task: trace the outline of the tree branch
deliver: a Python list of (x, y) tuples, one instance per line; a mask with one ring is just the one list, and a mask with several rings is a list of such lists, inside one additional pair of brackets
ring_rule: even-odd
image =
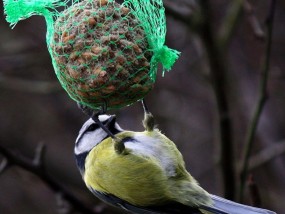
[(265, 57), (264, 64), (263, 64), (261, 77), (259, 89), (259, 95), (257, 104), (246, 136), (245, 146), (243, 151), (242, 162), (242, 169), (240, 175), (239, 199), (242, 203), (244, 189), (247, 176), (248, 173), (249, 161), (253, 144), (254, 138), (259, 120), (267, 98), (267, 86), (269, 73), (270, 61), (271, 48), (272, 40), (272, 36), (274, 17), (276, 4), (276, 0), (271, 0), (270, 9), (268, 17), (266, 21), (267, 23), (267, 39)]
[(254, 13), (254, 10), (252, 6), (249, 2), (248, 0), (245, 0), (244, 5), (244, 10), (248, 17), (249, 23), (251, 25), (254, 35), (257, 39), (263, 40), (265, 39), (265, 35), (264, 32), (261, 27), (259, 22), (256, 17)]
[(232, 142), (232, 126), (231, 121), (229, 117), (229, 112), (228, 101), (226, 95), (227, 91), (226, 86), (226, 80), (227, 70), (225, 66), (225, 62), (223, 54), (220, 48), (217, 43), (215, 36), (211, 27), (210, 21), (212, 16), (212, 12), (209, 4), (209, 0), (200, 0), (201, 9), (203, 17), (203, 25), (201, 29), (200, 35), (205, 47), (208, 57), (210, 67), (211, 71), (211, 78), (217, 105), (220, 134), (219, 138), (221, 147), (221, 160), (222, 174), (224, 186), (225, 197), (232, 200), (234, 199), (235, 191), (235, 174), (234, 155)]
[(193, 11), (193, 8), (189, 8), (192, 9), (190, 13), (189, 11), (189, 14), (183, 14), (179, 11), (177, 10), (168, 3), (166, 2), (164, 2), (164, 5), (166, 14), (171, 16), (176, 19), (177, 19), (188, 26), (192, 31), (196, 32), (198, 29), (200, 25), (200, 13), (197, 11)]
[[(278, 142), (268, 148), (266, 148), (255, 155), (251, 156), (249, 161), (249, 165), (248, 169), (249, 171), (258, 167), (259, 167), (264, 164), (267, 163), (273, 159), (280, 156), (285, 153), (285, 142)], [(240, 168), (241, 170), (241, 167)]]
[(251, 205), (257, 207), (261, 207), (262, 203), (261, 204), (261, 199), (259, 189), (257, 185), (254, 180), (253, 175), (250, 175), (248, 179), (248, 185), (249, 195), (250, 197)]
[(9, 164), (6, 158), (5, 158), (1, 161), (0, 166), (0, 175), (6, 171), (7, 168), (8, 170)]
[(50, 81), (41, 81), (25, 80), (20, 78), (10, 77), (5, 76), (0, 74), (0, 88), (5, 88), (20, 91), (34, 93), (45, 94), (49, 94), (53, 93), (60, 92), (62, 89), (60, 85), (57, 81), (52, 82)]
[(219, 46), (220, 44), (221, 49), (223, 49), (227, 48), (231, 39), (232, 38), (238, 24), (243, 11), (244, 0), (235, 0), (230, 7), (230, 8), (227, 13), (227, 15), (224, 19), (224, 21), (221, 28), (220, 33)]
[[(73, 207), (75, 209), (85, 214), (94, 214), (99, 213), (94, 211), (86, 205), (75, 196), (67, 189), (62, 186), (47, 173), (45, 169), (43, 161), (45, 148), (42, 144), (37, 149), (35, 157), (33, 160), (28, 159), (20, 154), (17, 154), (5, 148), (0, 144), (0, 152), (4, 157), (4, 162), (2, 161), (0, 173), (5, 169), (14, 165), (32, 173), (38, 177), (52, 190), (56, 193), (60, 193), (64, 199), (68, 201)], [(104, 213), (103, 211), (100, 213)]]

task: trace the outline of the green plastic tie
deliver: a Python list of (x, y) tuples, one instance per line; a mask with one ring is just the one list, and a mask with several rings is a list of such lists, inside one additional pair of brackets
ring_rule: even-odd
[(16, 24), (20, 21), (28, 18), (34, 15), (44, 16), (47, 26), (46, 40), (47, 44), (48, 50), (51, 56), (53, 66), (56, 72), (59, 69), (54, 59), (52, 54), (52, 50), (50, 46), (52, 42), (54, 33), (54, 21), (59, 13), (55, 8), (64, 6), (65, 8), (70, 0), (4, 0), (4, 12), (6, 15), (6, 19), (10, 24), (11, 28), (14, 28)]
[(54, 25), (54, 16), (58, 13), (55, 8), (58, 7), (67, 5), (68, 0), (63, 0), (65, 1), (59, 0), (4, 0), (4, 12), (6, 15), (6, 19), (10, 24), (11, 28), (14, 28), (17, 23), (21, 20), (27, 19), (28, 18), (34, 15), (39, 15), (44, 16), (47, 24), (47, 33), (46, 37), (49, 50), (49, 51), (51, 55), (51, 51), (49, 46), (54, 30), (53, 23)]
[[(171, 70), (172, 67), (175, 62), (178, 58), (180, 54), (180, 52), (176, 50), (168, 48), (168, 47), (164, 45), (159, 49), (154, 51), (154, 55), (152, 58), (151, 62), (151, 66), (155, 66), (156, 67), (150, 70), (152, 70), (157, 68), (157, 64), (160, 62), (163, 66), (163, 71), (162, 76), (164, 76), (165, 71), (167, 71)], [(155, 75), (157, 73), (155, 72), (156, 73), (151, 73), (151, 75)], [(157, 77), (155, 76), (150, 76), (155, 79)]]
[(150, 75), (153, 81), (156, 79), (157, 67), (158, 63), (161, 63), (163, 67), (163, 76), (165, 71), (169, 71), (175, 62), (179, 58), (180, 52), (169, 48), (165, 46), (166, 26), (165, 9), (163, 5), (163, 0), (125, 0), (124, 5), (129, 8), (132, 9), (132, 13), (140, 20), (140, 24), (143, 28), (145, 32), (150, 49), (153, 53), (153, 56), (151, 60), (151, 66)]
[(16, 25), (18, 21), (29, 18), (30, 17), (34, 15), (40, 15), (47, 16), (51, 13), (48, 9), (54, 10), (56, 6), (57, 7), (61, 6), (65, 6), (67, 1), (55, 0), (4, 0), (4, 11), (6, 15), (6, 19), (14, 29), (15, 24)]

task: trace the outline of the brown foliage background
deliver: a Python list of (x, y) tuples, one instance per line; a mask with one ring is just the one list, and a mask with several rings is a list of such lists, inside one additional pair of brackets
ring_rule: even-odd
[[(27, 157), (32, 158), (39, 143), (44, 143), (47, 148), (45, 156), (46, 171), (56, 180), (67, 188), (85, 204), (95, 209), (95, 213), (123, 213), (101, 203), (87, 190), (76, 168), (73, 153), (74, 141), (81, 126), (87, 118), (77, 107), (60, 86), (53, 71), (51, 60), (46, 47), (45, 35), (46, 27), (43, 17), (35, 16), (19, 23), (12, 31), (4, 18), (1, 4), (0, 35), (0, 145)], [(222, 196), (224, 192), (224, 184), (221, 171), (219, 131), (216, 101), (210, 79), (211, 68), (208, 62), (207, 53), (200, 35), (193, 24), (193, 16), (199, 9), (199, 3), (189, 0), (178, 0), (174, 1), (166, 1), (168, 26), (167, 45), (182, 52), (181, 56), (172, 71), (161, 77), (160, 72), (154, 89), (146, 98), (151, 111), (155, 116), (160, 129), (175, 142), (184, 156), (187, 168), (207, 191)], [(285, 148), (285, 109), (285, 38), (285, 1), (277, 1), (273, 33), (271, 59), (267, 91), (268, 98), (260, 119), (254, 141), (250, 170), (260, 193), (263, 207), (282, 213), (285, 208), (284, 202), (285, 194)], [(226, 83), (224, 89), (229, 109), (229, 116), (232, 127), (232, 138), (234, 166), (236, 166), (236, 187), (239, 185), (238, 167), (240, 163), (246, 135), (258, 96), (258, 87), (265, 55), (265, 39), (256, 38), (258, 27), (264, 32), (266, 19), (270, 1), (248, 1), (254, 10), (252, 16), (246, 9), (238, 16), (237, 23), (223, 56), (223, 64), (226, 69)], [(6, 214), (25, 213), (31, 214), (36, 213), (48, 214), (57, 213), (80, 213), (73, 210), (71, 205), (60, 199), (60, 194), (56, 194), (34, 174), (12, 165), (0, 175), (0, 213)], [(139, 131), (143, 129), (141, 123), (143, 116), (142, 108), (139, 103), (115, 112), (123, 128)], [(213, 17), (206, 17), (217, 37), (224, 21), (231, 12), (230, 8), (235, 1), (218, 0), (210, 1)], [(250, 204), (251, 198), (247, 187), (245, 193), (245, 203)]]

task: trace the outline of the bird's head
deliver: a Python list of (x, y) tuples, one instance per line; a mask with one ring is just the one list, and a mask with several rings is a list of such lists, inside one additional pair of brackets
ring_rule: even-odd
[[(79, 132), (77, 139), (76, 139), (74, 151), (78, 167), (82, 174), (82, 170), (84, 170), (85, 160), (85, 159), (90, 151), (97, 145), (105, 139), (109, 137), (107, 133), (91, 118), (85, 122)], [(100, 115), (99, 118), (100, 122), (114, 135), (118, 133), (123, 131), (123, 130), (116, 121), (116, 116), (114, 115)]]

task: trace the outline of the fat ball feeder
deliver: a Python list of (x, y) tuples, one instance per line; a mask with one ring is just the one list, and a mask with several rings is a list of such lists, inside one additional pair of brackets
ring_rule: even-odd
[[(47, 32), (46, 37), (48, 50), (51, 56), (54, 69), (59, 81), (70, 97), (82, 106), (94, 110), (101, 110), (103, 105), (105, 110), (118, 109), (129, 105), (144, 98), (153, 88), (157, 74), (157, 67), (160, 62), (163, 68), (163, 75), (166, 70), (170, 70), (180, 53), (164, 45), (165, 41), (166, 29), (165, 11), (162, 0), (127, 0), (121, 5), (112, 0), (68, 0), (4, 0), (4, 8), (7, 20), (13, 28), (19, 21), (37, 15), (44, 16), (47, 24)], [(61, 13), (58, 8), (65, 8)]]

